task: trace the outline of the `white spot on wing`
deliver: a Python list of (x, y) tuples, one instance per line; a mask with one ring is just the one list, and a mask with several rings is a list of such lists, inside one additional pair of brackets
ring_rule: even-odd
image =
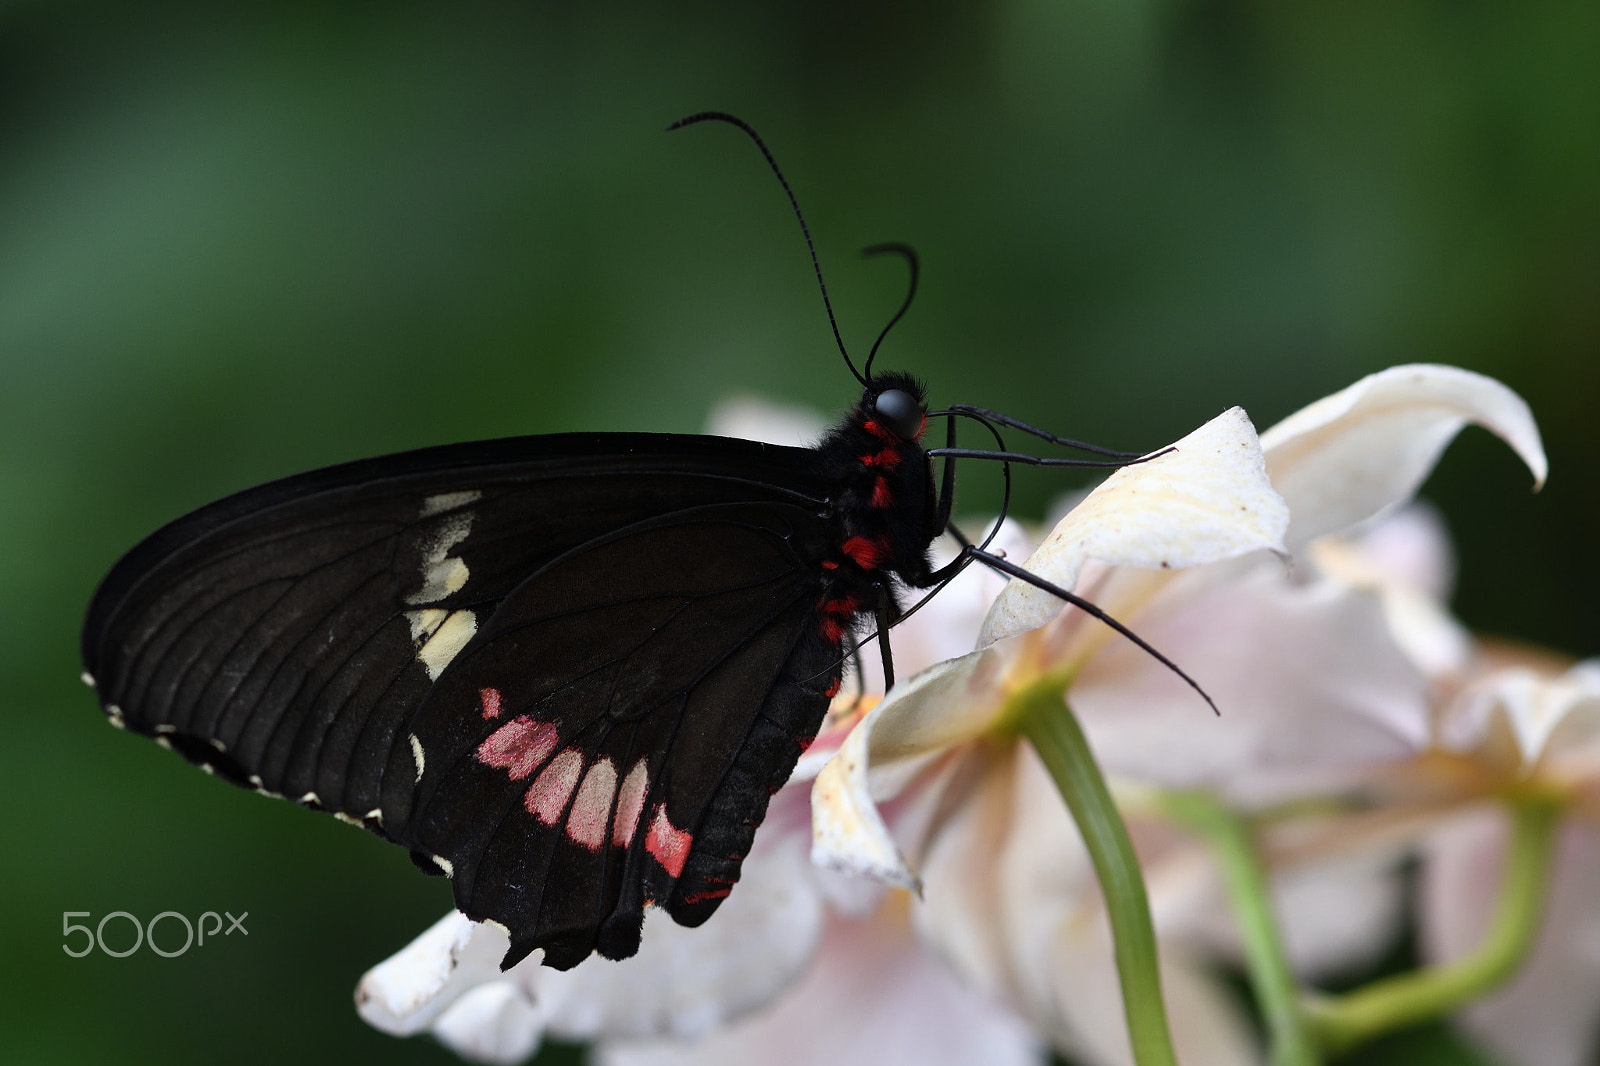
[(334, 813), (334, 817), (340, 821), (358, 827), (363, 827), (362, 822), (355, 818), (341, 811)]
[(164, 736), (157, 736), (155, 739), (155, 743), (160, 747), (169, 751), (173, 750), (173, 747), (170, 741)]
[(476, 618), (472, 611), (463, 609), (453, 612), (441, 623), (433, 634), (419, 650), (417, 657), (427, 670), (430, 679), (435, 681), (476, 632)]
[(649, 785), (646, 759), (640, 758), (632, 767), (618, 792), (616, 813), (613, 831), (613, 843), (620, 847), (627, 847), (634, 834), (642, 811)]
[(441, 870), (447, 877), (453, 877), (453, 864), (447, 859), (438, 855), (432, 855), (432, 860)]
[(366, 820), (371, 821), (381, 826), (383, 821), (381, 809), (375, 808), (367, 812), (364, 817)]
[(105, 709), (111, 725), (115, 728), (122, 729), (126, 728), (122, 710), (118, 705), (110, 704)]
[(172, 734), (176, 732), (176, 727), (170, 724), (163, 723), (155, 726), (154, 730), (157, 735)]
[(415, 734), (410, 734), (409, 739), (415, 766), (415, 780), (420, 782), (424, 772), (425, 760), (424, 752), (419, 739)]
[(308, 791), (299, 798), (298, 802), (303, 805), (312, 806), (320, 806), (321, 802), (319, 796), (313, 791)]
[(481, 492), (476, 490), (466, 490), (457, 492), (440, 494), (428, 497), (424, 501), (421, 514), (424, 518), (475, 502), (481, 498)]
[(96, 688), (96, 682), (92, 675), (86, 671), (85, 671), (80, 674), (80, 678), (83, 683), (92, 689)]
[(440, 601), (464, 586), (468, 578), (468, 568), (459, 556), (449, 556), (449, 550), (469, 535), (474, 517), (471, 512), (462, 512), (441, 518), (432, 540), (424, 547), (421, 568), (423, 583), (419, 591), (406, 597), (406, 602), (417, 606)]
[(405, 615), (410, 625), (412, 638), (419, 646), (438, 629), (450, 612), (441, 608), (427, 608), (422, 610), (406, 611)]
[(567, 817), (567, 834), (576, 843), (592, 851), (598, 850), (605, 840), (617, 786), (617, 773), (610, 758), (603, 758), (590, 766), (582, 781)]

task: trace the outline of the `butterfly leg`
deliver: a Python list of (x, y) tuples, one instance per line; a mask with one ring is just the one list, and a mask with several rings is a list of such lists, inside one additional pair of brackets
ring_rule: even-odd
[(885, 683), (885, 693), (894, 687), (894, 679), (893, 659), (889, 632), (899, 612), (894, 609), (893, 600), (885, 594), (876, 611), (877, 635)]

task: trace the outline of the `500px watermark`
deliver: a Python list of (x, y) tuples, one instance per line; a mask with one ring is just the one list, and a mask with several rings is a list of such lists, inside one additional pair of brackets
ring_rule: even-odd
[[(204, 946), (208, 935), (215, 939), (219, 931), (225, 936), (238, 932), (247, 936), (248, 932), (243, 923), (249, 912), (242, 912), (237, 918), (228, 912), (205, 911), (193, 924), (187, 916), (175, 911), (162, 911), (142, 926), (137, 917), (126, 911), (115, 911), (105, 914), (94, 927), (72, 922), (74, 918), (91, 918), (91, 912), (63, 912), (63, 937), (68, 941), (77, 933), (85, 934), (81, 949), (76, 949), (69, 943), (63, 943), (62, 948), (67, 955), (78, 958), (89, 955), (97, 946), (102, 953), (117, 959), (134, 954), (144, 944), (161, 957), (172, 958), (183, 955), (193, 946)], [(105, 935), (107, 925), (115, 919), (123, 919), (133, 927), (133, 945), (119, 950), (107, 946)], [(156, 929), (165, 920), (170, 930), (174, 922), (181, 923), (186, 935), (180, 947), (169, 949), (156, 944)], [(170, 945), (176, 936), (174, 931), (162, 933)], [(227, 917), (229, 925), (223, 932), (223, 914)], [(207, 930), (208, 918), (214, 924)]]

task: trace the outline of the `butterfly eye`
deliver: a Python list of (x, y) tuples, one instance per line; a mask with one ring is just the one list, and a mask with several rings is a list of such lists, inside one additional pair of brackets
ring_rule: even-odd
[(920, 405), (910, 393), (899, 389), (887, 389), (875, 398), (875, 410), (878, 417), (895, 435), (904, 440), (914, 439), (921, 431), (924, 413)]

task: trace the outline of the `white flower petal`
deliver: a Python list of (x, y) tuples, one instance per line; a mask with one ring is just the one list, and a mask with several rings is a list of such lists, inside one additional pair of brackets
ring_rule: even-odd
[(504, 979), (479, 985), (463, 994), (445, 1010), (433, 1024), (432, 1031), (439, 1040), (462, 1057), (472, 1061), (499, 1064), (518, 1064), (530, 1057), (540, 1045), (544, 1022), (539, 1010), (526, 999), (514, 980)]
[[(1012, 822), (992, 872), (994, 900), (989, 909), (996, 915), (1006, 964), (1026, 1016), (1050, 1036), (1055, 1046), (1092, 1066), (1130, 1066), (1132, 1059), (1109, 927), (1098, 886), (1080, 837), (1050, 777), (1031, 748), (1016, 747)], [(1236, 1001), (1182, 942), (1171, 938), (1160, 883), (1150, 882), (1152, 914), (1161, 946), (1160, 962), (1164, 997), (1177, 1058), (1187, 1066), (1245, 1066), (1260, 1059), (1250, 1024)], [(981, 851), (971, 861), (985, 861)]]
[[(771, 1001), (789, 987), (810, 962), (822, 932), (825, 906), (809, 875), (807, 840), (800, 825), (784, 833), (781, 825), (764, 825), (755, 849), (744, 862), (740, 883), (705, 924), (693, 929), (677, 925), (663, 911), (647, 910), (640, 951), (621, 962), (592, 958), (566, 972), (522, 965), (511, 971), (546, 1018), (551, 1036), (581, 1041), (598, 1037), (699, 1036)], [(792, 799), (803, 815), (805, 792), (799, 789), (780, 793), (776, 799)]]
[(1178, 577), (1138, 616), (1140, 634), (1191, 673), (1214, 698), (1222, 714), (1213, 717), (1180, 679), (1127, 641), (1112, 640), (1087, 661), (1068, 695), (1106, 772), (1168, 787), (1213, 787), (1242, 802), (1267, 802), (1350, 783), (1351, 778), (1412, 755), (1429, 740), (1429, 694), (1426, 682), (1392, 640), (1379, 598), (1330, 580), (1303, 586), (1287, 583), (1275, 562), (1240, 560), (1226, 581), (1198, 571)]
[(1324, 536), (1309, 546), (1309, 554), (1317, 570), (1357, 587), (1378, 590), (1395, 639), (1426, 676), (1438, 680), (1454, 680), (1469, 666), (1473, 650), (1471, 634), (1444, 608), (1453, 580), (1453, 556), (1441, 519), (1429, 505), (1415, 501), (1361, 528), (1354, 536)]
[(873, 787), (885, 777), (920, 769), (926, 757), (980, 736), (992, 725), (1000, 702), (994, 686), (983, 684), (993, 652), (984, 651), (941, 663), (900, 685), (856, 726), (837, 754), (819, 774), (812, 790), (813, 845), (811, 861), (826, 868), (872, 878), (893, 885), (917, 891), (918, 881), (895, 842), (877, 806)]
[(354, 993), (359, 1014), (371, 1025), (393, 1035), (410, 1035), (426, 1029), (443, 1010), (465, 992), (484, 983), (500, 979), (499, 961), (509, 946), (509, 938), (502, 928), (473, 922), (458, 911), (451, 911), (406, 947), (365, 974)]
[[(1262, 549), (1282, 550), (1289, 511), (1271, 485), (1254, 428), (1242, 408), (1232, 408), (1179, 441), (1168, 455), (1116, 470), (1057, 526), (1024, 565), (1029, 571), (1071, 592), (1087, 559), (1113, 564), (1156, 569), (1178, 569), (1221, 560)], [(979, 647), (1040, 626), (1062, 610), (1062, 600), (1014, 578), (995, 601), (980, 637)]]
[(820, 413), (806, 406), (778, 404), (751, 396), (733, 396), (718, 402), (709, 413), (706, 424), (706, 432), (711, 435), (741, 438), (788, 446), (809, 447), (827, 431), (827, 423)]
[(1560, 677), (1551, 678), (1524, 667), (1502, 669), (1465, 691), (1447, 711), (1440, 727), (1441, 744), (1457, 751), (1474, 751), (1492, 761), (1530, 771), (1558, 736), (1575, 746), (1600, 733), (1600, 661), (1580, 664)]
[[(1600, 835), (1588, 824), (1573, 820), (1561, 831), (1544, 922), (1530, 958), (1509, 984), (1469, 1007), (1457, 1020), (1473, 1038), (1509, 1066), (1585, 1066), (1592, 1061), (1596, 1028), (1600, 1023), (1600, 908)], [(1504, 871), (1506, 836), (1504, 815), (1498, 811), (1482, 809), (1458, 820), (1431, 836), (1424, 856), (1420, 916), (1425, 950), (1432, 961), (1454, 960), (1477, 947), (1490, 926)]]
[(1523, 399), (1492, 378), (1454, 367), (1418, 364), (1388, 368), (1302, 409), (1260, 436), (1273, 484), (1288, 502), (1293, 519), (1287, 538), (1288, 550), (1297, 553), (1315, 537), (1342, 530), (1410, 497), (1429, 473), (1445, 447), (1468, 422), (1482, 425), (1506, 440), (1533, 472), (1537, 488), (1545, 479), (1547, 464), (1536, 425)]
[(915, 1063), (921, 1066), (1038, 1066), (1045, 1060), (1037, 1037), (1020, 1019), (994, 1001), (963, 986), (933, 954), (918, 945), (893, 904), (869, 921), (832, 920), (815, 963), (802, 981), (772, 1008), (694, 1043), (601, 1044), (595, 1057), (602, 1066), (747, 1066), (881, 1066), (888, 1063)]

